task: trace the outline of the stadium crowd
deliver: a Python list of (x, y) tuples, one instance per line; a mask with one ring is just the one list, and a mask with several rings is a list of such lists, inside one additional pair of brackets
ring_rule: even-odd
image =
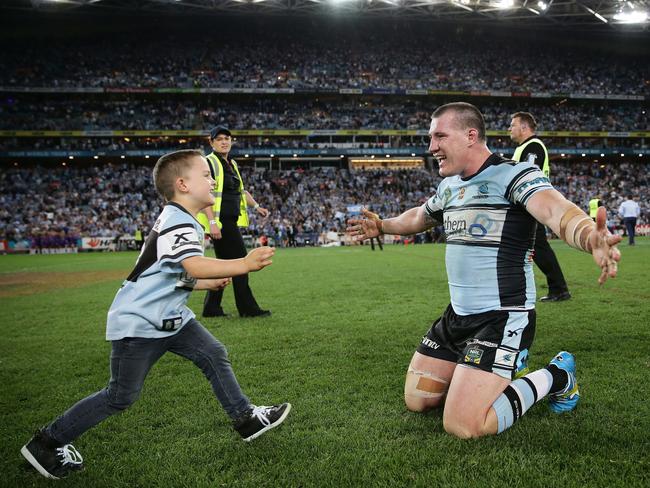
[[(132, 236), (138, 230), (146, 232), (160, 211), (162, 203), (153, 190), (150, 167), (127, 164), (46, 168), (41, 166), (8, 168), (0, 174), (0, 240), (6, 240), (13, 249), (67, 246), (81, 237), (109, 237)], [(329, 231), (342, 232), (345, 226), (345, 221), (362, 203), (381, 215), (394, 215), (424, 202), (435, 190), (440, 180), (436, 170), (369, 171), (351, 171), (334, 168), (302, 169), (280, 171), (242, 167), (243, 177), (260, 204), (272, 212), (266, 220), (253, 215), (248, 231), (254, 236), (267, 236), (280, 246), (288, 244), (289, 235), (308, 236), (311, 243), (315, 243), (318, 236)], [(650, 224), (650, 192), (648, 184), (649, 164), (625, 162), (614, 164), (576, 163), (554, 163), (553, 178), (556, 187), (570, 199), (586, 209), (590, 199), (598, 195), (609, 210), (611, 225), (618, 225), (617, 209), (623, 198), (629, 194), (637, 196), (642, 209), (640, 224)]]
[[(415, 24), (378, 29), (372, 24), (348, 30), (341, 26), (335, 33), (326, 25), (291, 25), (289, 30), (274, 22), (243, 25), (234, 20), (216, 29), (203, 30), (197, 25), (194, 35), (176, 32), (171, 28), (143, 31), (141, 24), (129, 32), (120, 33), (120, 42), (94, 31), (93, 36), (77, 40), (48, 38), (46, 43), (37, 36), (23, 42), (3, 46), (3, 69), (0, 73), (0, 86), (65, 88), (72, 87), (148, 87), (201, 88), (212, 87), (329, 90), (348, 88), (430, 89), (462, 91), (504, 90), (508, 91), (637, 95), (648, 95), (650, 88), (645, 79), (646, 62), (633, 52), (613, 52), (601, 43), (579, 45), (555, 44), (553, 39), (485, 32), (480, 29), (448, 32)], [(504, 55), (512, 50), (513, 41), (517, 43), (517, 56)], [(485, 35), (490, 35), (490, 43), (485, 42)]]
[[(175, 100), (164, 99), (158, 100), (135, 98), (112, 100), (86, 98), (75, 100), (47, 100), (23, 99), (11, 96), (0, 101), (0, 130), (180, 130), (201, 129), (217, 125), (224, 125), (234, 129), (426, 129), (437, 101), (422, 98), (342, 97), (327, 100), (299, 97), (273, 98), (257, 97), (246, 100), (215, 99), (210, 97)], [(534, 113), (539, 122), (538, 130), (561, 131), (645, 131), (650, 129), (650, 117), (646, 108), (635, 103), (566, 103), (523, 105)], [(506, 130), (510, 124), (509, 115), (522, 109), (521, 103), (514, 104), (483, 99), (473, 101), (483, 111), (488, 130)]]

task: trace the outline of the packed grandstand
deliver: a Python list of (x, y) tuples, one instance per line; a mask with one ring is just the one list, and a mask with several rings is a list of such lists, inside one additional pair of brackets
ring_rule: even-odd
[[(436, 162), (427, 151), (427, 132), (431, 114), (439, 104), (461, 100), (476, 104), (486, 117), (489, 147), (508, 157), (515, 147), (507, 132), (512, 112), (532, 111), (551, 155), (553, 185), (584, 208), (597, 194), (610, 209), (610, 226), (618, 227), (617, 207), (625, 196), (635, 195), (642, 207), (640, 230), (647, 229), (650, 120), (649, 49), (637, 42), (594, 35), (558, 42), (551, 32), (539, 32), (531, 39), (518, 30), (480, 26), (453, 27), (406, 21), (382, 21), (330, 24), (323, 20), (254, 19), (233, 18), (217, 32), (210, 29), (208, 19), (125, 21), (118, 32), (67, 26), (71, 19), (58, 19), (43, 32), (19, 19), (15, 31), (4, 29), (2, 40), (3, 61), (0, 77), (0, 240), (9, 251), (92, 248), (131, 247), (136, 232), (146, 232), (162, 206), (151, 187), (150, 174), (155, 160), (167, 151), (183, 148), (210, 149), (205, 138), (210, 126), (227, 125), (236, 139), (232, 154), (246, 173), (244, 179), (259, 202), (272, 212), (268, 219), (253, 218), (249, 230), (251, 244), (264, 235), (277, 245), (286, 245), (289, 233), (296, 235), (298, 244), (324, 244), (343, 231), (346, 218), (364, 203), (383, 215), (392, 215), (425, 201), (440, 182)], [(438, 240), (442, 236), (431, 234), (420, 239)]]

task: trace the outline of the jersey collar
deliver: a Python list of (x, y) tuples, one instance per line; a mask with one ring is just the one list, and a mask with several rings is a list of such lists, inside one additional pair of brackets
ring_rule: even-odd
[(175, 207), (191, 216), (195, 221), (201, 225), (203, 225), (196, 219), (197, 218), (193, 215), (186, 209), (181, 205), (175, 202), (171, 201), (170, 201), (166, 203), (166, 206), (171, 206)]
[(492, 153), (486, 160), (476, 173), (472, 174), (471, 176), (459, 178), (463, 181), (468, 181), (476, 176), (486, 169), (491, 166), (496, 165), (503, 163), (506, 159), (494, 153)]

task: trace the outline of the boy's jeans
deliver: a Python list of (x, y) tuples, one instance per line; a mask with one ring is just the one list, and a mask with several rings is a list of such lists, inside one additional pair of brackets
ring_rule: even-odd
[(224, 345), (220, 342), (196, 320), (192, 319), (177, 333), (169, 337), (156, 339), (138, 338), (127, 338), (112, 342), (112, 350), (110, 360), (111, 377), (107, 387), (89, 396), (75, 404), (45, 429), (48, 434), (62, 444), (67, 444), (111, 415), (121, 412), (134, 403), (139, 396), (145, 379), (150, 369), (165, 352), (169, 351), (190, 360), (201, 369), (210, 382), (215, 394), (228, 415), (233, 419), (237, 418), (250, 407), (250, 401), (242, 392), (234, 374)]

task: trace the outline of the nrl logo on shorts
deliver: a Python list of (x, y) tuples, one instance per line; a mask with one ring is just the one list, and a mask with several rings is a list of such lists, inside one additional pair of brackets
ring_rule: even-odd
[(464, 361), (469, 363), (480, 364), (481, 359), (484, 351), (483, 350), (479, 348), (474, 347), (469, 349), (468, 349), (465, 356)]

